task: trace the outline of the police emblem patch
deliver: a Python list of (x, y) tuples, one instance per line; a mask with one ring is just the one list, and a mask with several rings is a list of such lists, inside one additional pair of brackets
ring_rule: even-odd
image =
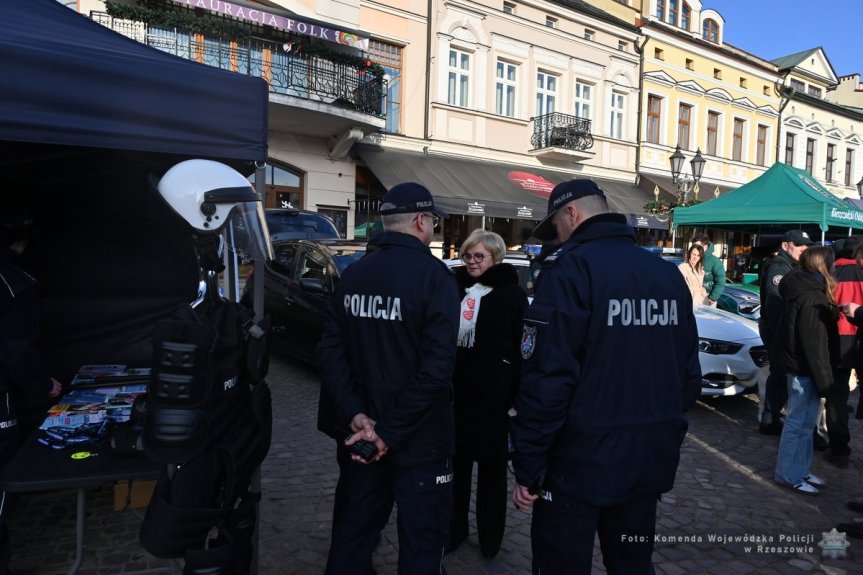
[(782, 274), (776, 274), (772, 279), (772, 281), (773, 285), (778, 286), (783, 276)]
[(535, 348), (537, 328), (535, 327), (525, 325), (523, 329), (523, 334), (521, 342), (521, 355), (523, 359), (529, 359), (532, 355)]

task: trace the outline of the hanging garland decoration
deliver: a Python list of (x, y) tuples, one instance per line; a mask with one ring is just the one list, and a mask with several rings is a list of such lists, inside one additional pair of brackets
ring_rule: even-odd
[[(248, 38), (252, 32), (252, 26), (229, 18), (207, 14), (198, 15), (192, 10), (180, 7), (176, 9), (162, 9), (150, 8), (139, 2), (133, 5), (114, 2), (106, 0), (106, 13), (114, 18), (145, 23), (149, 25), (168, 28), (177, 28), (191, 33), (232, 39)], [(332, 50), (317, 44), (298, 45), (292, 49), (295, 54), (302, 52), (336, 63), (352, 67), (358, 70), (361, 77), (369, 73), (375, 80), (382, 80), (385, 74), (384, 68), (366, 57)]]
[(252, 31), (252, 26), (235, 20), (209, 14), (198, 15), (192, 10), (180, 7), (175, 9), (149, 8), (141, 2), (134, 4), (122, 4), (108, 0), (105, 4), (107, 14), (115, 18), (140, 22), (155, 26), (170, 28), (175, 27), (196, 34), (200, 34), (230, 38), (237, 38), (248, 37)]

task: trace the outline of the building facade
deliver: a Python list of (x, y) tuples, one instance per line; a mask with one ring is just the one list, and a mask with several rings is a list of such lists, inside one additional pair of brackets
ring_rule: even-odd
[(774, 60), (781, 75), (780, 83), (782, 96), (779, 161), (807, 171), (831, 192), (839, 197), (858, 198), (857, 182), (863, 181), (863, 110), (844, 106), (829, 100), (833, 94), (851, 99), (855, 92), (842, 86), (852, 86), (848, 82), (840, 83), (824, 50), (819, 47)]

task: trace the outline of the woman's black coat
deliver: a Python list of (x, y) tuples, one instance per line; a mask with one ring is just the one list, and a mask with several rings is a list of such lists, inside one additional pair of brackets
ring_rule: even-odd
[(456, 457), (476, 460), (505, 458), (507, 453), (508, 413), (517, 392), (521, 363), (520, 349), (523, 317), (528, 302), (525, 292), (518, 284), (517, 270), (510, 264), (501, 263), (490, 267), (480, 278), (471, 278), (465, 267), (457, 268), (456, 273), (460, 296), (464, 297), (466, 288), (477, 282), (494, 289), (481, 298), (477, 319), (474, 345), (470, 348), (459, 347), (457, 351), (456, 367), (453, 379), (456, 440)]

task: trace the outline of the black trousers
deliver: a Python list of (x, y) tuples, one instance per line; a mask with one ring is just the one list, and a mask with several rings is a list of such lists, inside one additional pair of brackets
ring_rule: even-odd
[(347, 478), (337, 499), (334, 512), (332, 536), (326, 570), (326, 575), (366, 575), (374, 573), (372, 557), (380, 533), (386, 525), (394, 504), (398, 505), (397, 523), (399, 542), (398, 575), (438, 575), (446, 573), (442, 561), (449, 534), (452, 511), (452, 464), (448, 459), (413, 467), (399, 466), (386, 462), (386, 458), (370, 464), (347, 463)]
[(850, 455), (849, 441), (850, 443), (849, 416), (847, 406), (850, 392), (849, 381), (851, 369), (835, 368), (833, 372), (834, 382), (825, 398), (826, 422), (830, 451), (836, 455)]
[(639, 497), (621, 505), (610, 507), (601, 507), (566, 498), (556, 493), (545, 492), (535, 503), (531, 529), (531, 543), (533, 555), (532, 575), (590, 575), (592, 568), (594, 536), (599, 536), (603, 560), (608, 575), (651, 575), (655, 573), (651, 558), (653, 553), (657, 502), (657, 495)]
[[(499, 550), (504, 534), (508, 497), (507, 461), (505, 457), (499, 460), (483, 460), (477, 462), (476, 519), (479, 543), (482, 552), (487, 555), (493, 555)], [(454, 476), (453, 483), (454, 504), (451, 537), (452, 542), (460, 542), (468, 536), (470, 524), (468, 520), (474, 460), (458, 458), (458, 453), (453, 461)]]
[[(1, 392), (0, 397), (0, 472), (4, 469), (6, 465), (13, 457), (20, 446), (21, 438), (17, 421), (11, 398), (8, 392)], [(11, 559), (11, 545), (7, 523), (11, 508), (10, 493), (0, 490), (0, 575), (6, 575)]]
[[(765, 383), (765, 404), (762, 412), (761, 423), (768, 424), (781, 422), (781, 412), (787, 401), (787, 381), (786, 374), (777, 367), (773, 357), (770, 357), (770, 371), (767, 379)], [(765, 346), (770, 350), (770, 334), (768, 334), (766, 325), (761, 321), (759, 324), (759, 332)]]

